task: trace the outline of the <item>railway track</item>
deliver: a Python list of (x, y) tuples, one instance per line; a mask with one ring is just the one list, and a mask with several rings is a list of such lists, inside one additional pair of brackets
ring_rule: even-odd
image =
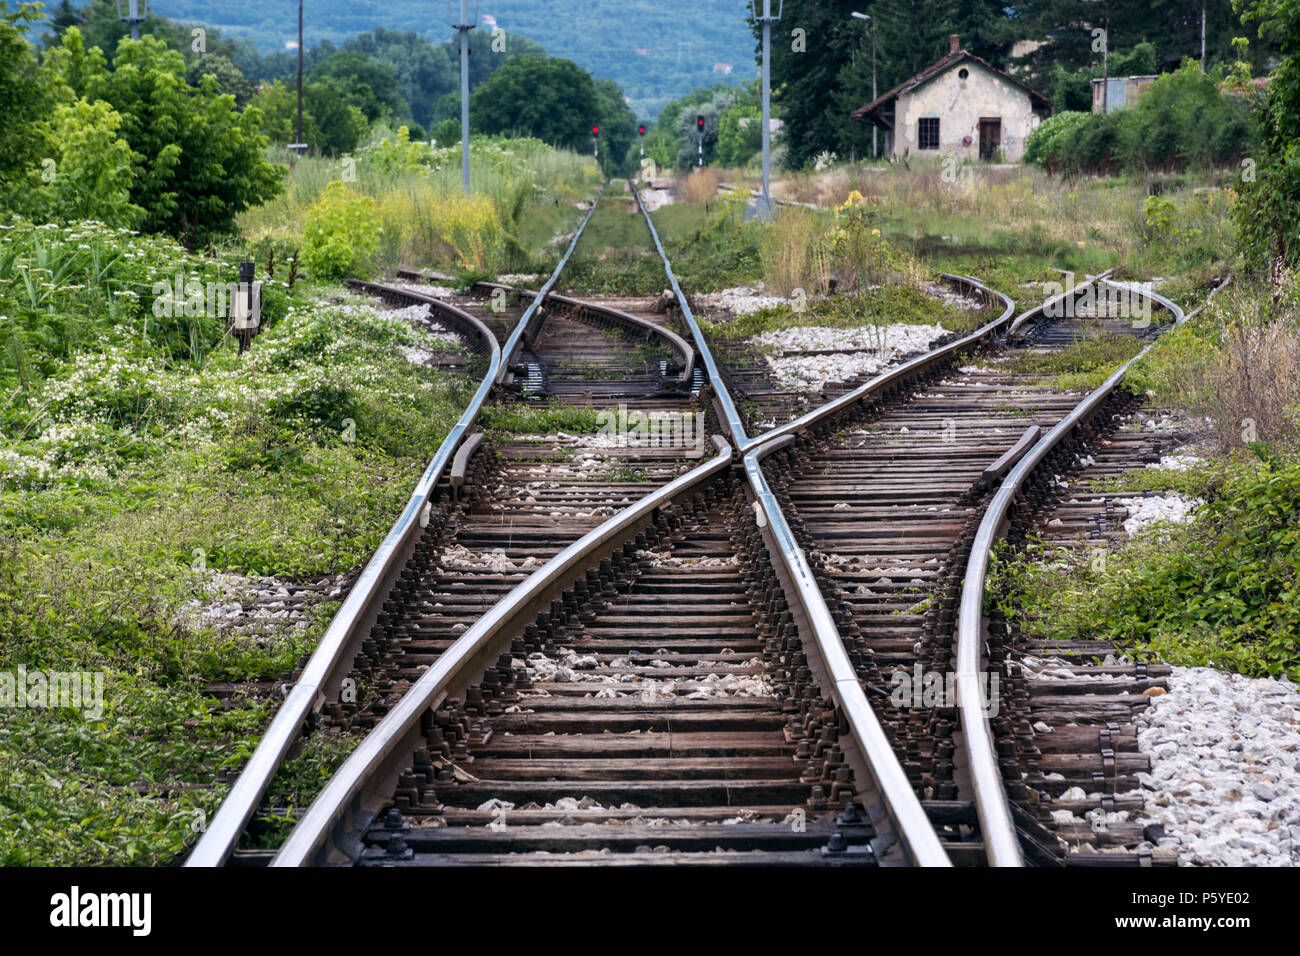
[[(413, 285), (369, 288), (398, 305), (422, 302), (476, 334), (490, 360), (484, 382), (505, 405), (636, 406), (671, 415), (699, 415), (712, 435), (706, 461), (685, 461), (678, 450), (618, 448), (620, 481), (600, 481), (545, 458), (582, 438), (560, 434), (488, 440), (466, 427), (449, 437), (442, 468), (411, 501), (421, 525), (382, 576), (362, 574), (371, 621), (354, 613), (351, 655), (323, 642), (330, 678), (298, 683), (300, 720), (280, 717), (252, 761), (189, 864), (210, 865), (226, 859), (301, 724), (365, 735), (274, 856), (274, 866), (350, 862), (365, 865), (929, 865), (1005, 863), (1061, 861), (1040, 805), (1042, 767), (1068, 763), (1025, 747), (1023, 693), (1015, 683), (1006, 716), (986, 721), (976, 708), (991, 695), (969, 681), (1006, 663), (1000, 633), (957, 634), (957, 596), (984, 507), (1003, 476), (1079, 413), (1076, 398), (1036, 386), (1023, 374), (959, 362), (1026, 328), (1034, 350), (1058, 348), (1084, 328), (1036, 322), (1050, 302), (1012, 321), (1012, 304), (967, 277), (947, 277), (958, 289), (1004, 308), (980, 331), (911, 361), (764, 435), (751, 437), (646, 215), (676, 301), (672, 317), (689, 342), (667, 330), (664, 317), (641, 306), (641, 314), (550, 293), (565, 261), (538, 294), (486, 283), (451, 301)], [(936, 707), (894, 707), (889, 674), (916, 668), (948, 674), (956, 668), (958, 700)], [(367, 691), (354, 702), (336, 699), (345, 673)], [(1073, 304), (1083, 286), (1058, 299)]]

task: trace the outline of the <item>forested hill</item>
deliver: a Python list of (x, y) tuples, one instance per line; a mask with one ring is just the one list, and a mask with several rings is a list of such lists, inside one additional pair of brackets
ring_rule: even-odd
[[(737, 0), (548, 0), (484, 0), (477, 5), (480, 15), (494, 18), (497, 26), (541, 43), (549, 54), (571, 59), (598, 77), (610, 77), (620, 84), (638, 116), (650, 118), (670, 100), (701, 86), (724, 80), (742, 83), (756, 76), (753, 38), (745, 19), (746, 3)], [(450, 36), (447, 0), (308, 0), (304, 8), (304, 32), (308, 46), (327, 38), (338, 46), (348, 37), (380, 26), (393, 30), (413, 30), (434, 41)], [(264, 51), (284, 48), (285, 42), (296, 38), (296, 3), (233, 4), (211, 0), (159, 0), (149, 5), (153, 13), (173, 19), (219, 27), (226, 37), (247, 37)], [(471, 18), (476, 4), (470, 0)]]

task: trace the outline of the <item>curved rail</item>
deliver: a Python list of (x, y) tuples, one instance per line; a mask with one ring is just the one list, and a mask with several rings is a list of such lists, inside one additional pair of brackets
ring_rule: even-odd
[(601, 555), (652, 522), (658, 509), (730, 468), (732, 449), (721, 436), (714, 436), (716, 456), (613, 516), (569, 546), (528, 577), (470, 627), (446, 650), (360, 743), (311, 804), (273, 860), (271, 866), (303, 866), (345, 861), (354, 858), (360, 846), (359, 836), (393, 792), (383, 785), (395, 778), (424, 734), (420, 718), (452, 695), (470, 684), (491, 660), (508, 648), (514, 635), (588, 565), (593, 555)]
[(478, 318), (436, 298), (356, 281), (352, 287), (429, 305), (446, 323), (475, 338), (474, 351), (489, 355), (488, 368), (470, 402), (429, 463), (402, 512), (361, 573), (302, 672), (185, 863), (186, 867), (220, 866), (230, 856), (277, 770), (296, 742), (304, 722), (338, 691), (343, 679), (399, 573), (413, 551), (422, 530), (428, 523), (433, 493), (461, 441), (475, 423), (489, 392), (501, 379), (527, 325), (569, 259), (602, 194), (601, 188), (551, 277), (522, 316), (503, 348), (491, 332)]
[[(695, 351), (691, 344), (671, 330), (609, 306), (578, 299), (556, 293), (548, 293), (546, 297), (549, 301), (560, 304), (573, 311), (581, 318), (582, 313), (589, 313), (635, 329), (646, 339), (658, 338), (664, 342), (669, 349), (680, 356), (683, 370), (678, 379), (688, 387), (692, 379), (695, 360)], [(501, 283), (489, 282), (477, 282), (475, 288), (502, 289), (508, 292), (523, 293), (528, 291)]]
[[(1096, 411), (1103, 401), (1113, 392), (1129, 368), (1149, 351), (1153, 342), (1124, 364), (1075, 407), (1070, 413), (1035, 444), (1006, 476), (985, 511), (974, 540), (963, 584), (958, 618), (956, 695), (962, 746), (988, 860), (991, 866), (1023, 866), (1023, 861), (997, 759), (991, 730), (985, 715), (987, 711), (980, 671), (985, 662), (986, 642), (983, 614), (986, 581), (993, 545), (1009, 525), (1009, 511), (1015, 497), (1030, 474), (1058, 444)], [(1174, 315), (1176, 326), (1186, 320), (1181, 308), (1166, 298), (1153, 293), (1143, 293)]]
[(793, 600), (797, 620), (812, 637), (801, 645), (823, 691), (833, 699), (848, 726), (847, 739), (841, 738), (876, 834), (873, 847), (878, 862), (940, 867), (952, 865), (863, 689), (818, 584), (762, 472), (759, 460), (795, 441), (792, 435), (781, 441), (767, 442), (751, 449), (743, 458), (745, 474), (765, 520), (758, 521), (771, 553), (778, 560), (777, 571)]
[(864, 384), (813, 410), (752, 440), (752, 444), (762, 444), (790, 435), (803, 433), (849, 407), (886, 389), (898, 386), (948, 360), (956, 354), (988, 340), (1000, 331), (1014, 313), (1014, 303), (1007, 295), (989, 288), (973, 277), (945, 274), (941, 276), (950, 283), (974, 292), (990, 300), (1000, 300), (1003, 310), (998, 317), (970, 334), (915, 358), (895, 368), (882, 373)]
[(738, 411), (726, 387), (718, 366), (671, 267), (670, 263), (650, 216), (634, 183), (629, 180), (629, 186), (650, 232), (654, 246), (661, 258), (665, 272), (704, 365), (706, 374), (720, 408), (722, 420), (730, 432), (732, 442), (738, 451), (743, 452), (753, 443), (746, 433)]

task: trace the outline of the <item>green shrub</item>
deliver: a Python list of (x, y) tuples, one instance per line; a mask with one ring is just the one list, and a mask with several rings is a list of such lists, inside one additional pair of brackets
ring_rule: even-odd
[(346, 189), (342, 182), (335, 181), (328, 184), (325, 191), (309, 209), (306, 217), (302, 255), (304, 265), (315, 276), (322, 278), (336, 278), (355, 274), (369, 267), (379, 248), (382, 230), (375, 202), (371, 197)]

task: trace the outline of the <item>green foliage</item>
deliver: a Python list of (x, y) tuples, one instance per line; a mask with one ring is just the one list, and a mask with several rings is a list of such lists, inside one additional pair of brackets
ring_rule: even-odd
[(1255, 114), (1259, 146), (1248, 174), (1244, 172), (1237, 220), (1245, 256), (1252, 267), (1257, 269), (1279, 260), (1289, 265), (1300, 260), (1300, 131), (1300, 2), (1296, 0), (1233, 0), (1244, 21), (1258, 21), (1261, 34), (1276, 41), (1282, 61), (1273, 74), (1267, 91), (1260, 100)]
[[(64, 196), (56, 186), (54, 200), (75, 209), (104, 204), (121, 220), (138, 218), (114, 193), (122, 186), (107, 187), (107, 178), (119, 172), (121, 156), (114, 132), (130, 147), (131, 175), (121, 177), (130, 190), (130, 205), (144, 210), (139, 223), (144, 232), (168, 232), (192, 246), (232, 230), (236, 213), (271, 196), (280, 188), (282, 170), (261, 158), (265, 140), (259, 132), (260, 118), (256, 111), (237, 112), (233, 96), (219, 93), (217, 77), (204, 74), (197, 89), (186, 84), (184, 57), (151, 36), (120, 42), (111, 72), (98, 49), (86, 47), (77, 27), (67, 29), (59, 49), (51, 51), (47, 68), (61, 98), (82, 97), (90, 106), (56, 116), (68, 132), (109, 153), (93, 163), (67, 157), (72, 191)], [(78, 195), (89, 185), (97, 188), (106, 186), (105, 197)]]
[(336, 181), (328, 185), (324, 193), (308, 211), (303, 231), (302, 261), (313, 275), (322, 278), (335, 278), (356, 274), (369, 266), (379, 248), (381, 227), (373, 198), (345, 188), (343, 183)]
[(488, 81), (471, 95), (471, 127), (480, 132), (528, 136), (565, 148), (577, 150), (590, 147), (592, 124), (601, 117), (596, 88), (591, 76), (571, 61), (531, 55), (512, 58), (496, 71)]
[(1275, 465), (1243, 464), (1218, 486), (1204, 488), (1209, 498), (1190, 525), (1152, 527), (1100, 566), (1058, 560), (1062, 556), (1031, 543), (1029, 553), (1036, 561), (999, 562), (995, 577), (1006, 590), (1003, 612), (1019, 620), (1030, 637), (1051, 640), (1091, 639), (1109, 641), (1180, 664), (1220, 666), (1247, 674), (1300, 678), (1300, 475), (1300, 462), (1275, 459)]
[(1023, 157), (1024, 163), (1046, 168), (1049, 162), (1053, 168), (1061, 164), (1059, 157), (1063, 157), (1066, 144), (1070, 143), (1079, 128), (1088, 122), (1091, 114), (1087, 112), (1064, 111), (1055, 113), (1037, 126), (1027, 137)]
[(1222, 74), (1206, 75), (1190, 60), (1177, 71), (1160, 76), (1132, 108), (1106, 114), (1064, 113), (1045, 122), (1027, 139), (1026, 162), (1073, 174), (1209, 168), (1235, 162), (1246, 149), (1249, 139), (1248, 106), (1239, 97), (1220, 89)]
[(54, 99), (54, 88), (38, 64), (32, 49), (23, 32), (39, 19), (38, 5), (22, 3), (14, 10), (0, 7), (0, 109), (5, 117), (0, 127), (0, 207), (13, 208), (15, 201), (23, 198), (32, 175), (41, 168), (41, 159), (47, 155), (47, 139), (41, 123), (48, 118)]
[(398, 92), (396, 75), (391, 67), (356, 50), (343, 50), (333, 54), (316, 64), (311, 70), (310, 77), (313, 83), (325, 85), (335, 90), (345, 103), (358, 109), (370, 124), (382, 118), (409, 119), (410, 109)]
[(129, 144), (118, 135), (122, 117), (101, 99), (91, 102), (81, 99), (71, 104), (61, 104), (56, 109), (50, 131), (51, 156), (38, 175), (33, 175), (26, 198), (12, 203), (33, 218), (50, 221), (95, 220), (113, 226), (133, 226), (143, 219), (145, 210), (131, 202), (132, 156)]
[(238, 67), (226, 56), (216, 53), (205, 53), (198, 56), (188, 67), (186, 73), (186, 80), (189, 85), (196, 88), (200, 86), (202, 77), (210, 74), (216, 77), (219, 93), (232, 95), (237, 108), (242, 109), (246, 107), (253, 94), (253, 88)]
[[(211, 572), (272, 574), (284, 580), (353, 570), (373, 551), (468, 395), (464, 384), (404, 359), (401, 349), (425, 341), (424, 333), (371, 312), (299, 302), (285, 320), (262, 333), (243, 358), (226, 346), (196, 369), (111, 341), (116, 319), (98, 308), (81, 313), (111, 340), (74, 353), (43, 355), (36, 404), (49, 419), (30, 428), (12, 404), (0, 412), (0, 644), (0, 669), (93, 670), (105, 674), (105, 710), (97, 719), (72, 710), (11, 709), (0, 724), (0, 860), (10, 865), (167, 864), (196, 839), (226, 790), (211, 785), (221, 767), (236, 768), (248, 757), (276, 701), (237, 695), (224, 707), (204, 689), (215, 681), (280, 680), (315, 644), (338, 604), (323, 605), (304, 628), (220, 630), (194, 613), (197, 605), (211, 605)], [(337, 758), (338, 748), (312, 745), (275, 792), (288, 801)], [(338, 415), (346, 412), (356, 425), (353, 442)], [(203, 554), (208, 571), (193, 570), (196, 550)]]
[(716, 156), (717, 163), (724, 166), (740, 166), (749, 163), (762, 148), (761, 110), (750, 104), (737, 104), (725, 110), (720, 116)]

